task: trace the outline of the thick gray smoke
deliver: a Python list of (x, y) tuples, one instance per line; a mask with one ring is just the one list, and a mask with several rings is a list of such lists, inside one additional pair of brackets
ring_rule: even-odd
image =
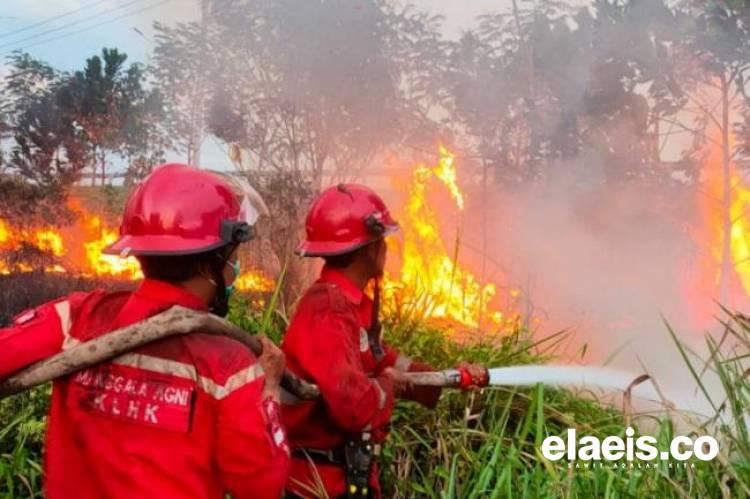
[[(580, 177), (569, 171), (538, 185), (495, 193), (489, 207), (488, 256), (503, 267), (510, 285), (519, 287), (532, 304), (533, 315), (542, 319), (536, 335), (540, 338), (563, 329), (570, 330), (570, 339), (562, 350), (570, 362), (588, 364), (604, 363), (639, 374), (647, 370), (678, 405), (705, 409), (705, 404), (694, 399), (694, 383), (668, 331), (666, 320), (688, 347), (705, 354), (704, 325), (716, 323), (710, 317), (711, 311), (719, 313), (713, 301), (719, 297), (704, 295), (698, 300), (693, 288), (700, 277), (697, 264), (706, 248), (701, 248), (688, 229), (700, 224), (699, 215), (687, 193), (659, 188), (650, 190), (635, 184), (606, 185), (595, 181), (583, 184)], [(478, 220), (481, 207), (477, 201), (467, 219)], [(475, 235), (470, 244), (479, 246), (481, 237)]]

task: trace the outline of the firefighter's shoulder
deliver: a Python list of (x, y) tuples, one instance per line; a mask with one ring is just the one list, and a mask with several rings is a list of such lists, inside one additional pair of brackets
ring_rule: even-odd
[(201, 333), (194, 333), (184, 337), (183, 340), (199, 376), (210, 382), (207, 386), (215, 385), (214, 396), (221, 395), (220, 398), (245, 385), (253, 382), (263, 374), (256, 357), (248, 347), (237, 340), (224, 336)]
[(340, 288), (334, 283), (323, 281), (318, 281), (309, 288), (299, 303), (297, 309), (298, 312), (305, 309), (316, 312), (320, 312), (347, 313), (352, 312), (351, 304)]
[(22, 326), (41, 321), (53, 319), (72, 323), (83, 310), (96, 308), (102, 305), (111, 307), (115, 306), (119, 308), (130, 293), (126, 292), (111, 293), (100, 289), (86, 292), (75, 292), (46, 302), (36, 306), (25, 309), (13, 317), (12, 322), (13, 326)]

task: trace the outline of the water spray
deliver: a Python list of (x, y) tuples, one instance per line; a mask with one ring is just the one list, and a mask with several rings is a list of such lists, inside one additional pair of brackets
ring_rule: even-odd
[[(604, 367), (594, 366), (581, 366), (526, 365), (492, 368), (488, 369), (483, 383), (478, 383), (479, 387), (496, 386), (532, 386), (540, 383), (553, 386), (596, 386), (609, 389), (626, 390), (633, 381), (634, 376), (628, 373)], [(413, 385), (434, 386), (460, 388), (466, 388), (474, 384), (470, 374), (463, 368), (432, 372), (407, 373), (407, 377)]]

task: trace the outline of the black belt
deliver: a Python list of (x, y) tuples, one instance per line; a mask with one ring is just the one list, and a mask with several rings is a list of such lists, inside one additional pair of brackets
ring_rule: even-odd
[(332, 449), (295, 448), (292, 452), (292, 456), (305, 460), (309, 459), (316, 463), (334, 465), (344, 467), (346, 467), (345, 454), (343, 446)]

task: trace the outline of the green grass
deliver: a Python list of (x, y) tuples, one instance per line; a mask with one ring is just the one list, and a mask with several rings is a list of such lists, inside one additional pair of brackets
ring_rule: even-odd
[(50, 385), (46, 385), (28, 392), (0, 401), (0, 497), (6, 498), (21, 497), (41, 497), (41, 458), (44, 436), (46, 415), (49, 403)]
[[(531, 389), (519, 390), (488, 389), (479, 394), (468, 394), (452, 391), (446, 392), (438, 409), (433, 412), (411, 403), (399, 403), (392, 426), (392, 431), (384, 455), (384, 480), (387, 496), (443, 498), (517, 497), (540, 498), (572, 497), (576, 498), (665, 497), (721, 497), (717, 466), (697, 464), (695, 469), (678, 469), (658, 468), (625, 470), (618, 468), (568, 469), (566, 461), (552, 463), (544, 459), (539, 452), (542, 440), (549, 435), (564, 436), (568, 428), (576, 428), (579, 433), (603, 438), (609, 435), (625, 436), (626, 420), (621, 412), (590, 399), (578, 398), (563, 390), (552, 390), (540, 385)], [(413, 343), (431, 343), (435, 347), (421, 350), (421, 358), (441, 366), (450, 366), (462, 359), (472, 359), (494, 366), (539, 361), (528, 348), (529, 343), (513, 337), (502, 339), (497, 350), (480, 346), (456, 347), (438, 331), (423, 328), (402, 344), (398, 334), (392, 335), (393, 342), (408, 352)], [(667, 419), (659, 421), (658, 445), (663, 449), (673, 436), (672, 426)]]
[[(698, 359), (671, 334), (700, 387), (704, 370), (718, 374), (727, 394), (714, 400), (716, 417), (694, 432), (714, 432), (722, 442), (721, 458), (709, 463), (695, 462), (695, 468), (669, 468), (660, 463), (659, 467), (628, 469), (607, 467), (592, 469), (569, 469), (566, 462), (550, 463), (538, 451), (546, 435), (564, 435), (569, 427), (593, 436), (624, 435), (627, 420), (620, 411), (564, 391), (541, 386), (525, 389), (487, 389), (479, 393), (445, 392), (438, 408), (434, 412), (409, 402), (400, 402), (395, 410), (390, 436), (381, 456), (381, 476), (386, 497), (467, 498), (536, 498), (747, 497), (750, 480), (750, 439), (744, 422), (750, 393), (746, 364), (750, 351), (750, 322), (736, 316), (725, 324), (725, 338), (707, 340), (712, 355), (708, 361)], [(494, 366), (542, 362), (552, 359), (559, 335), (534, 342), (522, 330), (463, 345), (452, 340), (445, 330), (429, 325), (411, 316), (409, 320), (385, 320), (386, 338), (394, 347), (437, 367), (451, 367), (463, 359)], [(44, 418), (50, 387), (44, 387), (0, 402), (0, 497), (40, 497)], [(250, 302), (236, 299), (229, 318), (252, 333), (263, 332), (279, 342), (288, 319), (278, 309), (278, 292), (260, 309)], [(660, 449), (674, 436), (674, 424), (665, 418), (654, 421)], [(734, 340), (732, 350), (721, 346), (726, 338)]]

